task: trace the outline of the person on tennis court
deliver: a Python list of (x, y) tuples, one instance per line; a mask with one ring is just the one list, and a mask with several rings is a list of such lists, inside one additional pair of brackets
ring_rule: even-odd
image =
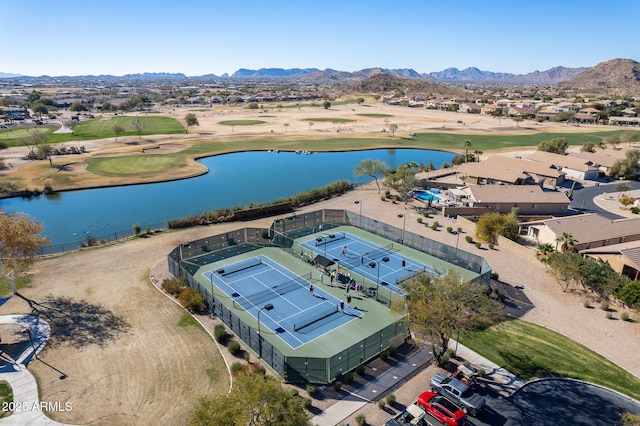
[(347, 251), (347, 247), (345, 244), (342, 249), (342, 254), (340, 255), (345, 256)]
[(340, 303), (340, 309), (343, 313), (344, 312), (344, 308), (345, 304), (344, 301), (341, 300)]
[(352, 299), (350, 294), (347, 294), (346, 298), (347, 300), (347, 306), (350, 307), (351, 305), (351, 299)]
[(402, 268), (405, 269), (406, 265), (406, 260), (404, 259), (402, 259), (401, 264)]
[(314, 289), (313, 284), (310, 284), (309, 287), (309, 291), (311, 296), (314, 296)]

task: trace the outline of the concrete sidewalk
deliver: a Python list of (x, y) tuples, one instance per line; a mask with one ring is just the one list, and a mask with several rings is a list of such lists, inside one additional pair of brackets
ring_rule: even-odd
[(428, 348), (423, 346), (418, 349), (406, 357), (404, 361), (391, 367), (374, 379), (368, 382), (363, 386), (328, 408), (310, 420), (313, 425), (324, 426), (333, 426), (339, 424), (344, 420), (368, 403), (372, 403), (378, 398), (386, 394), (407, 378), (428, 365), (433, 359), (433, 358)]
[(491, 389), (505, 397), (510, 396), (524, 385), (526, 382), (519, 378), (503, 368), (481, 356), (470, 349), (452, 339), (449, 342), (449, 348), (456, 350), (457, 344), (457, 357), (461, 358), (473, 365), (474, 367), (479, 368), (485, 371), (485, 375), (481, 383)]
[(13, 425), (17, 426), (32, 425), (36, 426), (43, 425), (64, 425), (48, 418), (43, 412), (43, 407), (39, 401), (37, 383), (32, 374), (27, 370), (26, 366), (44, 347), (51, 334), (50, 325), (36, 316), (26, 315), (8, 315), (0, 317), (0, 324), (9, 324), (23, 326), (29, 334), (29, 341), (18, 355), (13, 359), (5, 353), (1, 353), (0, 379), (8, 382), (12, 389), (14, 412), (8, 417), (0, 419), (0, 425)]
[[(382, 374), (347, 396), (311, 419), (312, 424), (318, 426), (333, 426), (338, 425), (368, 403), (373, 403), (380, 397), (395, 389), (397, 385), (417, 372), (425, 368), (434, 360), (428, 347), (422, 346), (402, 362), (388, 369)], [(457, 347), (457, 356), (469, 362), (476, 367), (483, 369), (486, 373), (483, 384), (505, 396), (509, 396), (524, 385), (524, 381), (466, 347), (458, 342)], [(450, 340), (450, 348), (455, 349), (457, 344), (454, 340)], [(429, 383), (425, 383), (425, 390), (428, 390)]]

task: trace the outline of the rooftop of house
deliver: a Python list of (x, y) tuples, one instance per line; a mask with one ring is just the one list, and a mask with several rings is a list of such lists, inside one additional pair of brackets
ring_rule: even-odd
[(581, 171), (598, 170), (599, 165), (590, 160), (542, 151), (536, 151), (528, 156), (527, 159), (543, 163), (544, 163), (562, 168), (566, 168)]
[(521, 204), (528, 203), (561, 204), (569, 204), (570, 200), (563, 192), (551, 191), (545, 191), (537, 185), (517, 185), (511, 186), (507, 185), (503, 186), (499, 185), (470, 185), (468, 189), (470, 195), (478, 204), (501, 203), (506, 203)]
[(597, 214), (585, 214), (581, 215), (550, 219), (543, 222), (551, 231), (557, 235), (561, 235), (565, 233), (571, 234), (576, 243), (583, 244), (598, 241), (609, 240), (629, 236), (640, 236), (640, 218), (625, 219), (617, 220), (611, 220)]

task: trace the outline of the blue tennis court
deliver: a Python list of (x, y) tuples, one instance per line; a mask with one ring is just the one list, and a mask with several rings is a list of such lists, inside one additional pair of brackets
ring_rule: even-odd
[(399, 254), (398, 250), (400, 246), (392, 244), (381, 246), (344, 232), (318, 234), (301, 243), (303, 247), (334, 262), (337, 266), (354, 272), (399, 294), (403, 294), (400, 284), (404, 281), (421, 273), (427, 272), (436, 277), (445, 276), (445, 271), (439, 271), (431, 266)]
[(346, 305), (341, 309), (341, 300), (314, 286), (312, 292), (310, 288), (313, 281), (311, 275), (298, 276), (266, 256), (257, 256), (246, 260), (215, 269), (202, 272), (203, 276), (226, 294), (237, 304), (257, 318), (264, 331), (270, 330), (294, 349), (345, 324), (362, 316), (361, 312)]

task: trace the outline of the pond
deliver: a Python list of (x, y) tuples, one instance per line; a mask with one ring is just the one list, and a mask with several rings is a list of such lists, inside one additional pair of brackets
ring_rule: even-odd
[(381, 160), (392, 168), (411, 162), (439, 165), (446, 161), (450, 163), (455, 154), (446, 152), (414, 149), (379, 149), (358, 151), (304, 154), (289, 152), (242, 152), (209, 157), (199, 160), (210, 172), (198, 177), (170, 182), (71, 191), (28, 199), (16, 198), (0, 200), (0, 209), (9, 212), (23, 212), (39, 220), (45, 226), (44, 235), (55, 245), (73, 245), (75, 249), (90, 235), (98, 239), (110, 240), (131, 235), (133, 224), (139, 224), (143, 231), (148, 227), (153, 229), (165, 227), (167, 220), (195, 215), (202, 212), (269, 201), (290, 196), (340, 180), (361, 184), (371, 181), (368, 177), (354, 177), (354, 167), (364, 159)]

